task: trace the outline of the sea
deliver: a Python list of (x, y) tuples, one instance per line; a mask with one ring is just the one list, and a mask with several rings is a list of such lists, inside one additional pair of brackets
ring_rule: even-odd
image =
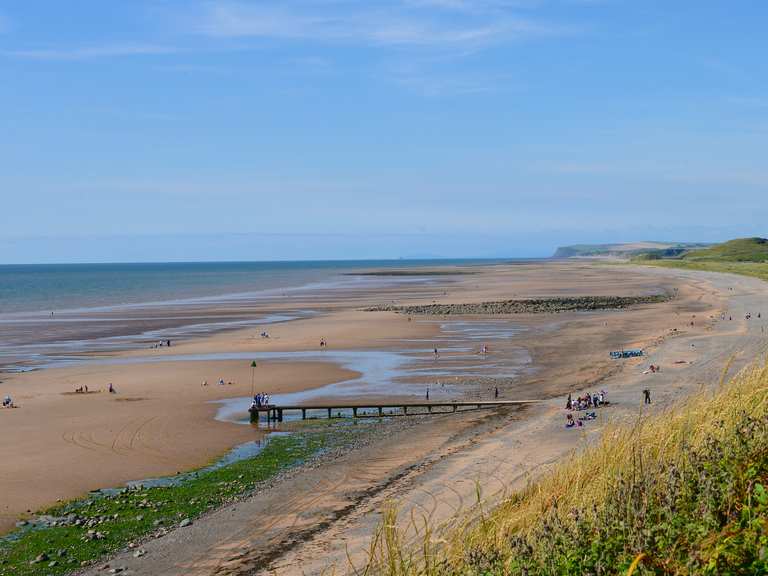
[[(390, 275), (369, 275), (364, 272), (423, 267), (489, 265), (501, 260), (442, 259), (438, 260), (373, 260), (339, 261), (146, 263), (14, 265), (0, 265), (0, 370), (13, 371), (32, 369), (93, 353), (147, 346), (158, 340), (186, 338), (228, 329), (267, 325), (313, 314), (313, 310), (292, 306), (291, 301), (305, 300), (308, 296), (339, 291), (371, 290), (404, 283), (436, 281), (432, 276)], [(260, 301), (273, 303), (269, 314), (254, 314), (254, 308)], [(274, 301), (285, 301), (283, 309), (274, 311)]]

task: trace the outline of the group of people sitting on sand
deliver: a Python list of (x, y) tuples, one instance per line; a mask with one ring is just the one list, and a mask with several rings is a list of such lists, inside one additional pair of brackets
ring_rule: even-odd
[(9, 395), (6, 395), (3, 399), (2, 403), (2, 407), (5, 408), (14, 408), (16, 407), (12, 399)]
[[(222, 386), (227, 385), (233, 385), (232, 381), (225, 382), (223, 378), (219, 378), (218, 385)], [(201, 386), (205, 387), (209, 385), (207, 380), (203, 380), (201, 384)]]
[(570, 428), (583, 426), (583, 421), (593, 420), (597, 417), (595, 411), (587, 411), (590, 408), (597, 408), (608, 404), (605, 391), (603, 389), (598, 393), (587, 393), (574, 399), (570, 393), (566, 403), (566, 409), (570, 411), (586, 411), (585, 414), (575, 418), (570, 412), (566, 416), (566, 428)]
[[(75, 388), (74, 392), (77, 394), (88, 394), (93, 392), (89, 390), (88, 385), (83, 385)], [(114, 394), (116, 393), (116, 390), (112, 383), (108, 383), (108, 392)], [(95, 392), (100, 392), (100, 390), (96, 390)]]
[(584, 421), (593, 420), (597, 417), (595, 411), (586, 412), (584, 416), (580, 416), (574, 420), (573, 414), (569, 413), (566, 416), (566, 428), (581, 427)]
[(584, 396), (580, 396), (573, 400), (571, 394), (569, 394), (566, 404), (566, 410), (584, 410), (588, 408), (601, 406), (607, 404), (607, 402), (605, 398), (606, 394), (604, 390), (602, 390), (598, 393), (591, 393), (587, 392)]
[(270, 396), (266, 393), (259, 393), (254, 396), (251, 408), (261, 408), (269, 406)]
[(161, 340), (154, 344), (152, 346), (153, 349), (163, 347), (169, 347), (171, 346), (171, 342), (170, 338), (165, 340)]

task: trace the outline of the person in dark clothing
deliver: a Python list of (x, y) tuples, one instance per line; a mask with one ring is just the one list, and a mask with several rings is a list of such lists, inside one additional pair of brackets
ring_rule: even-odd
[(643, 390), (644, 400), (644, 404), (651, 404), (650, 391), (649, 389), (645, 389)]

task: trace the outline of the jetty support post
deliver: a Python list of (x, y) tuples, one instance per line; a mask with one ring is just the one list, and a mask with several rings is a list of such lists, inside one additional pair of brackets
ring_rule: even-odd
[(283, 409), (278, 408), (277, 411), (277, 418), (278, 422), (283, 422)]
[(302, 408), (301, 410), (302, 414), (302, 420), (306, 420), (306, 408)]
[(357, 407), (353, 407), (353, 418), (357, 418), (358, 416), (358, 409)]
[(331, 419), (332, 417), (332, 412), (331, 414), (332, 409), (330, 408), (327, 409), (328, 415), (328, 419)]
[(383, 408), (384, 407), (380, 406), (378, 408), (378, 414), (380, 418), (383, 414)]

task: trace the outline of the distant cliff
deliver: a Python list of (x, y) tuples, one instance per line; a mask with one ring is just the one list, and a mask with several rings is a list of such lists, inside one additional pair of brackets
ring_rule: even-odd
[(608, 244), (584, 244), (558, 247), (552, 258), (602, 257), (628, 258), (651, 252), (664, 252), (666, 256), (671, 256), (685, 252), (692, 249), (709, 247), (709, 244), (697, 243), (684, 243), (645, 241), (641, 242)]

